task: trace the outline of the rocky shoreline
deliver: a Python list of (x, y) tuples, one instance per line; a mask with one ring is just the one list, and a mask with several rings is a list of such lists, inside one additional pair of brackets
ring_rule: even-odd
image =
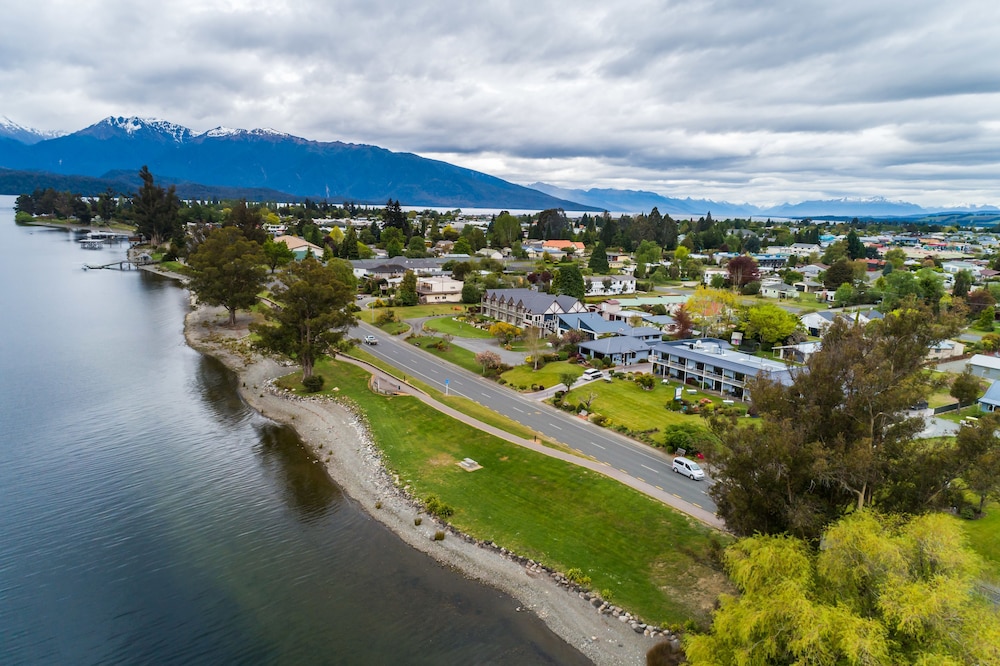
[(462, 573), (508, 593), (520, 603), (518, 610), (535, 612), (556, 634), (598, 664), (642, 664), (649, 649), (662, 641), (679, 642), (675, 635), (644, 624), (641, 620), (573, 583), (560, 573), (490, 542), (479, 541), (430, 516), (384, 468), (380, 450), (371, 439), (364, 414), (351, 406), (350, 400), (295, 395), (275, 387), (274, 380), (293, 371), (292, 367), (253, 353), (244, 342), (249, 318), (243, 314), (234, 330), (224, 326), (224, 309), (193, 306), (185, 321), (185, 336), (190, 346), (222, 361), (240, 377), (240, 392), (245, 401), (262, 415), (295, 428), (300, 437), (335, 482), (370, 516), (387, 526), (405, 542)]

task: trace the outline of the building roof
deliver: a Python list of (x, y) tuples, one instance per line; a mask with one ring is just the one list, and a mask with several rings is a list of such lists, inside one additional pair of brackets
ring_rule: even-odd
[(553, 304), (557, 305), (562, 313), (569, 312), (580, 305), (580, 301), (572, 296), (564, 295), (555, 295), (538, 292), (530, 289), (516, 288), (518, 289), (496, 289), (484, 291), (483, 300), (489, 300), (496, 299), (521, 305), (526, 311), (532, 314), (544, 314), (552, 308)]
[(281, 242), (287, 245), (289, 249), (296, 250), (308, 248), (315, 253), (322, 254), (323, 250), (318, 246), (302, 238), (295, 236), (285, 235), (275, 238), (275, 242)]
[(583, 342), (578, 345), (579, 348), (585, 350), (607, 355), (648, 351), (651, 347), (637, 338), (625, 336), (614, 336)]
[(995, 381), (990, 386), (982, 397), (978, 401), (979, 403), (983, 403), (995, 406), (1000, 406), (1000, 381)]
[(768, 376), (786, 384), (791, 382), (791, 370), (786, 364), (733, 350), (729, 344), (717, 339), (686, 339), (659, 343), (653, 346), (653, 350), (661, 356), (673, 354), (744, 374), (755, 376), (763, 372)]
[(977, 354), (967, 361), (967, 365), (987, 368), (996, 370), (1000, 370), (1000, 357), (980, 354)]

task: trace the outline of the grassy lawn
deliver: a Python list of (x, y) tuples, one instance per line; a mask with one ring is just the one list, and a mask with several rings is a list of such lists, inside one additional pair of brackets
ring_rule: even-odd
[(959, 424), (963, 418), (970, 417), (978, 417), (982, 415), (982, 413), (978, 405), (971, 405), (971, 406), (958, 410), (942, 413), (936, 416)]
[(523, 386), (529, 389), (532, 384), (541, 385), (548, 388), (561, 384), (560, 373), (571, 372), (581, 376), (585, 368), (579, 365), (565, 361), (558, 361), (545, 364), (536, 371), (532, 370), (532, 366), (527, 364), (520, 365), (500, 375), (508, 384), (517, 389)]
[(444, 360), (478, 374), (482, 374), (482, 366), (475, 361), (475, 353), (453, 344), (449, 345), (448, 350), (440, 350), (433, 346), (442, 341), (438, 337), (428, 336), (411, 336), (407, 341)]
[[(374, 435), (385, 454), (387, 464), (419, 498), (434, 494), (456, 511), (449, 521), (464, 532), (492, 541), (563, 572), (575, 567), (591, 578), (593, 590), (608, 590), (613, 600), (639, 614), (646, 622), (675, 624), (690, 619), (704, 622), (718, 593), (727, 588), (722, 575), (712, 567), (712, 548), (725, 538), (637, 492), (600, 475), (504, 442), (440, 414), (411, 397), (380, 397), (367, 390), (367, 373), (353, 366), (325, 362), (316, 369), (344, 394), (353, 398), (368, 415)], [(464, 472), (456, 463), (469, 456), (484, 467), (473, 473)], [(287, 386), (295, 385), (296, 375), (286, 377)]]
[(987, 504), (984, 517), (977, 520), (966, 520), (958, 519), (966, 535), (970, 547), (974, 550), (986, 561), (991, 582), (1000, 584), (1000, 504), (993, 502)]
[(389, 335), (399, 335), (405, 333), (411, 329), (410, 325), (404, 322), (389, 322), (379, 326), (379, 328)]
[(429, 320), (422, 325), (424, 329), (444, 334), (449, 334), (455, 337), (464, 338), (488, 339), (492, 337), (488, 331), (477, 328), (465, 322), (458, 321), (452, 317), (443, 317), (437, 319)]
[[(390, 308), (374, 308), (374, 315), (376, 320), (381, 312), (387, 309), (395, 311), (398, 318), (402, 320), (444, 315), (454, 315), (466, 312), (466, 306), (459, 304), (452, 303), (450, 304), (441, 304), (406, 306), (394, 306)], [(365, 308), (369, 313), (369, 321), (371, 317), (370, 308)]]
[[(591, 411), (609, 417), (612, 425), (621, 424), (635, 431), (644, 431), (656, 428), (662, 431), (667, 426), (685, 423), (705, 424), (700, 416), (671, 411), (665, 408), (666, 403), (673, 400), (675, 389), (679, 384), (664, 385), (657, 383), (651, 391), (642, 390), (635, 382), (615, 378), (610, 383), (603, 381), (594, 381), (575, 389), (565, 396), (563, 400), (576, 403), (585, 402), (592, 392), (597, 396), (591, 404)], [(686, 386), (683, 394), (683, 398), (694, 403), (706, 397), (716, 404), (721, 404), (722, 398), (699, 391), (690, 394)]]

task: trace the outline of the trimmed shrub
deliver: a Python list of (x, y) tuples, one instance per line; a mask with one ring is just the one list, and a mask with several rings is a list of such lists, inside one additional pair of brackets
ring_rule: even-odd
[(428, 513), (442, 519), (450, 517), (454, 514), (454, 509), (442, 501), (434, 495), (429, 495), (425, 501), (425, 508)]
[(323, 387), (325, 380), (323, 376), (319, 375), (313, 375), (302, 380), (302, 384), (308, 392), (313, 393), (320, 391)]
[(440, 541), (444, 540), (445, 536), (445, 532), (442, 530), (437, 530), (436, 532), (435, 530), (434, 538), (433, 536), (434, 541)]

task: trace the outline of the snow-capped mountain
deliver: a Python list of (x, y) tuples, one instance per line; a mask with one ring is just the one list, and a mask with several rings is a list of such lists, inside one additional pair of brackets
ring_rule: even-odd
[(15, 141), (28, 145), (32, 145), (47, 139), (55, 138), (63, 134), (60, 132), (46, 132), (21, 125), (4, 116), (0, 116), (0, 137), (12, 139)]
[(157, 140), (168, 142), (182, 143), (192, 138), (195, 134), (187, 128), (170, 122), (154, 118), (126, 117), (108, 117), (74, 134), (80, 136), (88, 136), (104, 140), (116, 138), (129, 138), (134, 139)]

